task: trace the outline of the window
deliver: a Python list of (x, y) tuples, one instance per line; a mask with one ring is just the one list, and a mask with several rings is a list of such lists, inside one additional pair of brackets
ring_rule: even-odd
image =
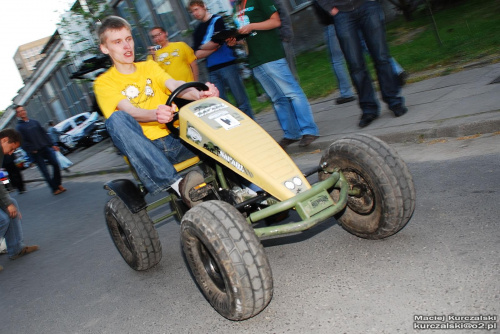
[[(137, 10), (135, 8), (131, 8), (126, 1), (121, 1), (117, 4), (116, 9), (119, 15), (125, 19), (131, 24), (132, 28), (132, 35), (134, 38), (136, 57), (140, 54), (147, 54), (147, 46), (138, 28), (140, 24), (133, 18), (132, 12), (135, 12)], [(144, 2), (144, 0), (136, 2)]]
[(170, 0), (152, 0), (152, 4), (161, 22), (161, 26), (171, 35), (179, 31), (179, 28)]

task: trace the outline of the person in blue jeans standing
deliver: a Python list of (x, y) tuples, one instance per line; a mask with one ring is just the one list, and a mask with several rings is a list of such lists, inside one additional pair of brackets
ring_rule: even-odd
[(324, 26), (324, 36), (326, 44), (328, 56), (332, 66), (332, 69), (337, 79), (340, 96), (336, 100), (336, 104), (342, 104), (354, 101), (355, 99), (352, 89), (351, 83), (345, 65), (345, 60), (338, 40), (333, 22), (333, 18), (327, 11), (322, 8), (316, 0), (311, 3), (319, 22)]
[(238, 108), (251, 118), (254, 118), (251, 106), (242, 80), (240, 75), (236, 57), (232, 49), (228, 47), (224, 42), (222, 45), (215, 45), (210, 49), (200, 49), (201, 46), (211, 41), (213, 36), (222, 31), (226, 30), (225, 24), (223, 18), (217, 15), (211, 14), (202, 0), (191, 0), (188, 5), (188, 9), (193, 17), (200, 22), (193, 34), (193, 48), (198, 59), (206, 59), (207, 66), (210, 81), (219, 89), (219, 97), (227, 101), (226, 87), (228, 87), (235, 99)]
[[(39, 249), (37, 245), (31, 246), (25, 246), (24, 242), (22, 226), (21, 225), (21, 214), (17, 203), (14, 199), (10, 197), (6, 189), (2, 186), (0, 189), (0, 237), (4, 237), (6, 242), (8, 255), (11, 260), (13, 260), (33, 252)], [(22, 137), (19, 132), (9, 128), (0, 131), (0, 165), (1, 167), (5, 155), (12, 155), (17, 148), (19, 148)], [(2, 266), (0, 266), (0, 270), (4, 270)]]
[[(52, 191), (54, 195), (58, 195), (66, 191), (62, 184), (60, 169), (54, 150), (59, 150), (59, 148), (53, 144), (52, 140), (46, 131), (38, 121), (28, 118), (27, 112), (23, 106), (15, 106), (16, 115), (19, 119), (17, 129), (21, 134), (23, 138), (23, 148), (33, 159)], [(50, 174), (45, 161), (52, 165), (53, 171), (52, 177)]]
[(382, 7), (377, 1), (369, 0), (318, 0), (319, 4), (334, 17), (334, 24), (341, 47), (349, 67), (352, 81), (357, 90), (362, 114), (359, 124), (362, 128), (367, 126), (379, 117), (380, 109), (366, 64), (364, 59), (363, 48), (358, 32), (362, 33), (371, 56), (374, 62), (383, 100), (396, 117), (404, 115), (408, 110), (405, 105), (404, 98), (399, 95), (400, 89), (397, 78), (391, 66), (389, 49), (387, 44), (385, 32), (385, 17)]
[[(285, 58), (284, 52), (277, 28), (281, 25), (280, 17), (272, 0), (240, 0), (235, 3), (234, 20), (240, 34), (247, 35), (246, 40), (249, 54), (248, 56), (249, 66), (252, 70), (254, 75), (271, 99), (279, 122), (284, 132), (284, 137), (279, 142), (280, 146), (284, 148), (295, 142), (299, 142), (299, 147), (307, 147), (319, 137), (319, 130), (313, 118), (312, 111), (306, 96), (294, 77)], [(225, 40), (229, 46), (236, 44), (236, 38)]]

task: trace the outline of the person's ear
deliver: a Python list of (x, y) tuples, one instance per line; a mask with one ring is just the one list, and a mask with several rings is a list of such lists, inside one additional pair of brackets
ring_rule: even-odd
[(102, 44), (99, 45), (101, 46), (99, 46), (102, 53), (107, 54), (109, 54), (109, 51), (107, 47)]

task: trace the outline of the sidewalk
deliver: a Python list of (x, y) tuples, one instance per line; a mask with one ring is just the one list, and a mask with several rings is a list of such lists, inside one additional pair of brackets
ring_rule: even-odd
[[(490, 133), (500, 131), (500, 63), (496, 63), (418, 82), (405, 85), (403, 92), (409, 112), (403, 116), (396, 119), (382, 102), (381, 116), (366, 128), (360, 129), (358, 124), (361, 113), (357, 101), (341, 105), (334, 105), (337, 93), (320, 100), (311, 101), (315, 120), (320, 129), (320, 138), (308, 147), (299, 149), (298, 144), (291, 144), (286, 150), (290, 155), (324, 149), (334, 140), (347, 135), (361, 132), (374, 135), (389, 143), (414, 142), (442, 137), (457, 137), (483, 133)], [(123, 157), (117, 154), (109, 139), (87, 149), (75, 151), (67, 156), (74, 163), (69, 173), (63, 172), (63, 178), (87, 175), (129, 171)], [(284, 136), (273, 111), (258, 113), (256, 120), (275, 140), (279, 141)], [(26, 182), (35, 181), (43, 181), (36, 167), (23, 171), (23, 176)]]

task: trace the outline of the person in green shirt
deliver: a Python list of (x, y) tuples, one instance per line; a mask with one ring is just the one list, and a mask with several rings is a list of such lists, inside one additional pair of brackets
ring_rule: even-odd
[[(234, 20), (240, 34), (247, 35), (245, 39), (248, 47), (248, 56), (249, 66), (252, 70), (255, 77), (261, 84), (271, 100), (281, 126), (284, 132), (284, 136), (279, 143), (284, 149), (291, 144), (300, 140), (299, 146), (304, 147), (309, 145), (319, 137), (319, 130), (313, 118), (312, 111), (306, 96), (294, 77), (285, 58), (285, 53), (279, 35), (278, 29), (282, 24), (273, 0), (241, 0), (235, 3)], [(236, 44), (236, 38), (226, 40), (229, 46)]]

